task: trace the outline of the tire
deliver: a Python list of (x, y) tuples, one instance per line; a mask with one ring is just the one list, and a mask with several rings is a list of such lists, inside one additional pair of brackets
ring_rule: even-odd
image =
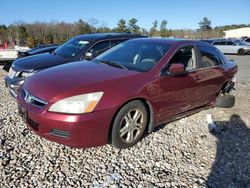
[(237, 53), (239, 55), (245, 55), (245, 53), (244, 49), (239, 49)]
[(120, 149), (128, 148), (136, 144), (142, 137), (148, 124), (148, 116), (146, 107), (141, 101), (137, 100), (130, 102), (121, 108), (120, 110), (117, 114), (114, 120), (112, 127), (111, 138), (111, 142), (112, 146), (113, 146)]
[(228, 94), (224, 95), (221, 95), (216, 98), (216, 105), (214, 106), (221, 108), (230, 108), (234, 106), (235, 102), (235, 97), (233, 95), (229, 95)]

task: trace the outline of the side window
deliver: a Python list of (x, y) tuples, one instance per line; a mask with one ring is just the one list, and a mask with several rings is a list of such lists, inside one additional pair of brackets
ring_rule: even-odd
[(245, 40), (246, 42), (250, 42), (250, 38)]
[(216, 49), (212, 48), (213, 47), (207, 46), (199, 45), (200, 53), (201, 53), (201, 57), (200, 68), (215, 66), (220, 65), (218, 64), (222, 64), (222, 63), (219, 56), (218, 51), (217, 53)]
[(124, 39), (119, 39), (121, 40), (111, 40), (111, 47), (112, 47), (125, 41)]
[(169, 62), (169, 67), (172, 64), (177, 64), (179, 63), (184, 65), (186, 71), (188, 71), (196, 68), (196, 57), (195, 48), (192, 46), (186, 46), (188, 47), (183, 47), (178, 50), (174, 55)]
[(233, 42), (228, 41), (227, 44), (228, 45), (232, 46), (236, 46), (237, 45)]
[(221, 42), (214, 42), (213, 45), (221, 45)]
[(220, 42), (220, 45), (226, 45), (226, 42)]
[(89, 51), (90, 52), (94, 55), (92, 56), (96, 56), (102, 53), (108, 49), (110, 48), (110, 41), (104, 41), (100, 42), (94, 45)]

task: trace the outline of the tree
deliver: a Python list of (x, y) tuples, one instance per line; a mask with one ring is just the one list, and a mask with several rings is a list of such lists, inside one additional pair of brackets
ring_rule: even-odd
[(32, 36), (28, 36), (27, 39), (27, 44), (28, 46), (33, 48), (35, 45), (35, 40)]
[(78, 23), (77, 23), (79, 31), (78, 35), (79, 34), (83, 34), (92, 33), (92, 26), (86, 22), (81, 19), (79, 19)]
[(6, 26), (4, 25), (0, 25), (0, 44), (1, 46), (4, 42), (4, 41), (8, 39), (8, 30)]
[(124, 19), (120, 19), (117, 24), (117, 26), (114, 30), (114, 31), (119, 32), (128, 32), (129, 31), (126, 25), (126, 21)]
[(134, 18), (131, 18), (128, 23), (129, 28), (130, 32), (135, 33), (140, 33), (140, 27), (136, 24), (138, 20)]
[(206, 17), (204, 17), (203, 20), (198, 23), (201, 31), (207, 31), (212, 30), (211, 21), (212, 20), (210, 20)]
[(167, 28), (167, 20), (163, 20), (160, 25), (160, 36), (163, 37), (167, 37), (168, 33)]
[(153, 23), (153, 25), (150, 30), (149, 33), (149, 34), (151, 37), (159, 35), (158, 34), (158, 30), (157, 29), (158, 25), (158, 21), (156, 19)]
[(25, 28), (22, 24), (21, 26), (18, 26), (17, 31), (19, 36), (19, 40), (24, 41), (25, 41), (28, 35), (26, 31), (26, 26)]

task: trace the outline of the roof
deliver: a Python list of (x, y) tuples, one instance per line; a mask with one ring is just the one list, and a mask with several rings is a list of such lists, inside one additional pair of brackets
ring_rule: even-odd
[(92, 34), (88, 34), (80, 35), (76, 36), (76, 38), (80, 38), (86, 40), (93, 40), (91, 41), (98, 40), (112, 38), (132, 38), (143, 37), (147, 37), (139, 34), (127, 33), (94, 33)]
[(136, 39), (132, 39), (132, 41), (146, 41), (159, 43), (166, 44), (174, 45), (175, 44), (181, 44), (179, 45), (186, 44), (209, 44), (207, 43), (195, 40), (191, 40), (176, 38), (138, 38)]

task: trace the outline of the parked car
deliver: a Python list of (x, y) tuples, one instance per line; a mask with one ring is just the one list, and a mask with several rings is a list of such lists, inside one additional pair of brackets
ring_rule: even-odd
[(46, 45), (40, 45), (27, 51), (19, 51), (18, 54), (18, 58), (26, 57), (29, 56), (38, 54), (48, 52), (52, 52), (60, 45), (48, 44)]
[(248, 45), (250, 45), (250, 38), (244, 38), (242, 41), (246, 43)]
[(211, 44), (216, 40), (214, 39), (202, 39), (198, 41), (205, 42)]
[(250, 54), (250, 46), (249, 46), (245, 43), (239, 40), (218, 40), (213, 42), (212, 45), (216, 46), (219, 50), (225, 54), (236, 54), (241, 55)]
[[(33, 55), (35, 55), (43, 53), (50, 52), (50, 53), (54, 51), (58, 46), (59, 45), (49, 44), (47, 45), (41, 45), (37, 47), (31, 49), (27, 51), (18, 51), (17, 54), (17, 58), (21, 58)], [(9, 70), (13, 61), (9, 61), (7, 62), (6, 62), (3, 68), (3, 70), (7, 71), (8, 73), (9, 71)]]
[(85, 60), (90, 60), (107, 50), (116, 45), (128, 39), (146, 37), (138, 34), (122, 33), (101, 33), (99, 34), (94, 34), (80, 35), (73, 38), (63, 44), (51, 53), (44, 53), (18, 59), (13, 63), (10, 69), (9, 74), (5, 79), (6, 86), (8, 87), (11, 95), (15, 98), (18, 89), (24, 82), (28, 77), (38, 72), (51, 67), (67, 63), (87, 59)]
[[(222, 93), (229, 92), (232, 78), (237, 71), (237, 66), (234, 62), (230, 61), (216, 48), (203, 42), (149, 38), (143, 39), (133, 39), (120, 44), (100, 55), (90, 62), (78, 62), (54, 67), (38, 73), (27, 79), (17, 97), (19, 112), (29, 127), (37, 134), (47, 139), (73, 147), (91, 147), (111, 143), (114, 147), (121, 148), (131, 147), (141, 139), (145, 132), (151, 132), (156, 126), (199, 111), (214, 106), (217, 99), (223, 97)], [(223, 107), (229, 107), (233, 105), (231, 100), (224, 101)]]

